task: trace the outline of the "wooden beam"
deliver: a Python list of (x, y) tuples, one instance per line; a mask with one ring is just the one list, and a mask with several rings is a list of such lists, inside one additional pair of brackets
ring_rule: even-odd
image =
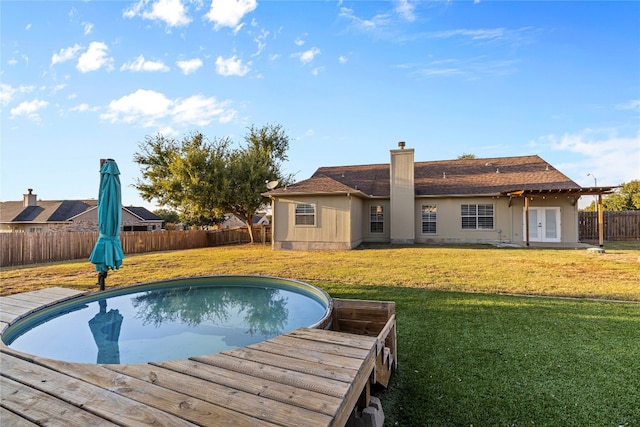
[(526, 195), (524, 198), (525, 216), (525, 236), (526, 246), (529, 246), (529, 238), (530, 234), (529, 225), (529, 199)]
[(599, 243), (599, 247), (603, 248), (604, 238), (604, 227), (603, 210), (602, 193), (598, 194), (598, 204), (597, 208), (598, 214), (598, 227)]

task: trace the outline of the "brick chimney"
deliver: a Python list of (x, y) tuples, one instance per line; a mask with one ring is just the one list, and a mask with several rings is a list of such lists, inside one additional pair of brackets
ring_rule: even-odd
[(28, 193), (23, 195), (23, 206), (26, 207), (33, 206), (37, 206), (37, 195), (32, 193), (34, 189), (28, 188)]
[(404, 244), (413, 244), (415, 241), (415, 202), (414, 179), (414, 149), (405, 149), (405, 142), (402, 141), (398, 143), (398, 149), (394, 150), (390, 150), (391, 159), (390, 164), (390, 235), (391, 243)]

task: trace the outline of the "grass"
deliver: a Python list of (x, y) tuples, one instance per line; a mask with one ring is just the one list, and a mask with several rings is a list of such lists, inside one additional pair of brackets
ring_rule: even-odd
[[(218, 274), (263, 274), (304, 280), (322, 287), (335, 297), (396, 301), (398, 317), (399, 370), (394, 374), (389, 389), (375, 391), (382, 399), (388, 426), (640, 426), (640, 303), (640, 242), (607, 245), (605, 254), (597, 255), (578, 250), (492, 248), (488, 247), (377, 247), (355, 251), (275, 252), (261, 246), (241, 246), (128, 256), (122, 269), (108, 275), (108, 287), (176, 277)], [(56, 285), (96, 291), (94, 267), (86, 261), (2, 269), (0, 276), (2, 295)], [(632, 303), (611, 302), (621, 299)]]

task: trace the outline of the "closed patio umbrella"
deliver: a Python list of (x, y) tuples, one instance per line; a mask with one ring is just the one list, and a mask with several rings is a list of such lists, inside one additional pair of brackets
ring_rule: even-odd
[(107, 312), (107, 303), (105, 298), (99, 301), (99, 311), (88, 323), (98, 349), (98, 351), (96, 363), (115, 364), (120, 364), (120, 354), (118, 341), (123, 320), (123, 316), (116, 310), (112, 309)]
[(90, 256), (90, 260), (98, 272), (98, 282), (101, 291), (105, 289), (105, 280), (109, 269), (115, 270), (121, 266), (124, 256), (120, 240), (120, 231), (122, 219), (121, 186), (119, 176), (120, 172), (116, 163), (113, 159), (107, 159), (101, 165), (100, 174), (101, 172), (97, 211), (98, 219), (99, 237)]

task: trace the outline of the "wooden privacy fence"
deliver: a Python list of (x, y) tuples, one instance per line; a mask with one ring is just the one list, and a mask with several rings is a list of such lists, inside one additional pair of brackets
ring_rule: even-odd
[[(56, 233), (24, 232), (26, 233), (0, 233), (0, 266), (15, 266), (86, 258), (87, 262), (100, 233), (94, 232), (78, 232)], [(201, 230), (183, 231), (139, 232), (121, 232), (121, 239), (122, 248), (125, 254), (142, 253), (156, 251), (190, 249), (208, 246), (208, 232)]]
[[(640, 240), (640, 209), (633, 211), (607, 211), (603, 212), (604, 226), (604, 239), (609, 241), (618, 240)], [(592, 240), (598, 240), (598, 219), (597, 212), (579, 212), (579, 241)]]
[[(247, 226), (239, 226), (220, 230), (210, 231), (208, 236), (209, 242), (209, 246), (218, 246), (232, 244), (248, 243), (251, 241)], [(271, 244), (271, 225), (260, 225), (253, 227), (254, 243)]]

